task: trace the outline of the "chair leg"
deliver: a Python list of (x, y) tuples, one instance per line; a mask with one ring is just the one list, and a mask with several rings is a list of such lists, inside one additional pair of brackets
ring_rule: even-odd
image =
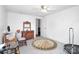
[(26, 40), (24, 40), (24, 45), (26, 45)]
[(21, 40), (23, 41), (19, 41), (19, 46), (27, 45), (27, 44), (26, 40)]
[(20, 54), (19, 45), (15, 50), (15, 54)]
[(26, 46), (27, 44), (26, 39), (25, 41)]

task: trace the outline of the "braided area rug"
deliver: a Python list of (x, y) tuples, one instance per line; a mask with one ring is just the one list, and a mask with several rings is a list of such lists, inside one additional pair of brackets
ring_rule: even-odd
[(48, 50), (53, 49), (57, 47), (57, 44), (54, 40), (46, 38), (37, 38), (33, 41), (32, 45), (34, 45), (32, 46), (38, 49), (44, 50)]

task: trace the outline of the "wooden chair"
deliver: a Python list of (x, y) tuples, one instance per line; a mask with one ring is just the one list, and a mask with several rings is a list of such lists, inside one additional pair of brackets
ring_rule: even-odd
[(25, 37), (22, 37), (22, 34), (19, 29), (18, 31), (17, 29), (16, 34), (16, 35), (19, 46), (22, 46), (27, 45)]
[[(14, 36), (12, 39), (7, 39), (7, 36), (6, 33), (3, 35), (3, 41), (2, 42), (6, 44), (6, 47), (8, 47), (8, 49), (10, 49), (10, 50), (14, 50), (14, 49), (9, 48), (11, 45), (17, 45), (17, 47), (15, 47), (15, 50), (16, 52), (14, 53), (19, 54), (20, 53), (19, 46), (18, 46), (17, 39), (16, 39), (16, 36)], [(8, 50), (7, 50), (8, 51)], [(7, 52), (8, 53), (8, 52)]]

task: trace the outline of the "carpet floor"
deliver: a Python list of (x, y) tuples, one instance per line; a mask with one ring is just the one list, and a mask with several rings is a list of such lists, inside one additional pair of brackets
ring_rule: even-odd
[[(57, 43), (57, 47), (55, 49), (47, 50), (41, 50), (36, 48), (32, 46), (32, 42), (34, 41), (32, 38), (31, 40), (27, 40), (27, 46), (24, 46), (20, 47), (20, 54), (66, 54), (66, 53), (63, 48), (64, 44), (59, 42), (55, 42)], [(39, 36), (39, 38), (40, 38), (40, 37)]]

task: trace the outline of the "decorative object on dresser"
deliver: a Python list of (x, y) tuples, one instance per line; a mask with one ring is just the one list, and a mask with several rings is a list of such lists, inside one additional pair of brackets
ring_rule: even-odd
[(27, 21), (23, 22), (23, 31), (31, 31), (31, 23)]
[(31, 30), (31, 22), (27, 21), (25, 21), (24, 23), (23, 21), (23, 26), (22, 37), (25, 37), (27, 40), (35, 38), (34, 37), (34, 32), (35, 31)]

